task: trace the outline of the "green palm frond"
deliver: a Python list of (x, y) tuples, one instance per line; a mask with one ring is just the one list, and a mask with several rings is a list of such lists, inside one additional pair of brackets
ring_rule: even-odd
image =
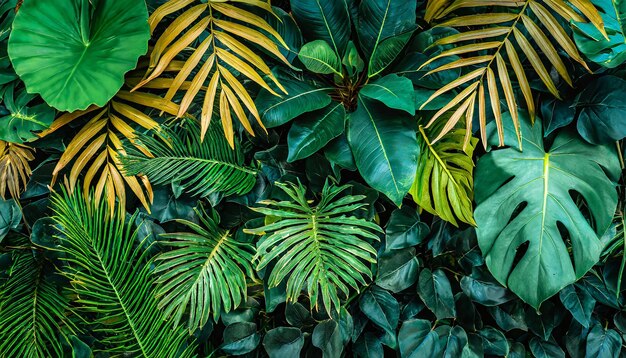
[(180, 127), (175, 130), (164, 128), (159, 136), (140, 135), (137, 139), (143, 143), (154, 156), (147, 156), (133, 146), (128, 146), (127, 153), (121, 160), (127, 175), (146, 175), (152, 184), (159, 185), (179, 182), (189, 194), (205, 197), (217, 191), (225, 195), (244, 195), (252, 189), (256, 181), (256, 171), (244, 165), (244, 160), (242, 152), (236, 140), (235, 149), (231, 149), (221, 132), (220, 126), (214, 123), (210, 126), (205, 138), (201, 141), (199, 126), (193, 122), (188, 122), (188, 126)]
[(221, 311), (227, 312), (238, 307), (246, 298), (247, 288), (246, 277), (255, 277), (251, 262), (255, 251), (252, 245), (235, 240), (228, 231), (219, 227), (215, 219), (197, 211), (201, 225), (185, 220), (176, 220), (188, 228), (193, 232), (180, 232), (161, 235), (166, 241), (160, 241), (161, 245), (170, 246), (173, 250), (157, 256), (158, 265), (155, 272), (158, 276), (157, 283), (157, 298), (160, 299), (159, 308), (164, 308), (167, 316), (174, 316), (177, 324), (185, 312), (189, 311), (188, 328), (190, 333), (205, 325), (210, 315), (217, 321)]
[(83, 195), (76, 189), (73, 194), (66, 194), (65, 189), (63, 194), (54, 193), (52, 197), (55, 222), (61, 227), (58, 237), (60, 241), (60, 249), (66, 253), (66, 264), (63, 270), (72, 285), (78, 307), (77, 311), (86, 321), (91, 323), (98, 334), (98, 344), (97, 350), (107, 346), (106, 353), (113, 356), (176, 357), (190, 356), (192, 347), (186, 345), (187, 334), (183, 328), (171, 326), (157, 306), (153, 291), (153, 281), (150, 263), (146, 255), (147, 251), (135, 246), (137, 235), (131, 224), (134, 220), (125, 221), (125, 213), (119, 205), (115, 207), (113, 217), (106, 201), (95, 202), (92, 198), (88, 204)]
[[(461, 87), (461, 91), (429, 120), (427, 128), (448, 111), (454, 112), (440, 132), (432, 141), (436, 142), (455, 127), (456, 123), (465, 115), (469, 132), (473, 116), (478, 115), (483, 143), (486, 147), (486, 104), (490, 102), (497, 127), (500, 145), (504, 145), (501, 102), (501, 93), (512, 118), (520, 144), (519, 120), (517, 115), (518, 101), (513, 85), (514, 80), (518, 84), (531, 119), (534, 120), (535, 105), (528, 75), (536, 75), (556, 98), (561, 98), (550, 72), (551, 66), (568, 85), (574, 85), (557, 48), (584, 67), (589, 69), (574, 43), (557, 18), (561, 17), (566, 23), (573, 21), (584, 22), (586, 18), (606, 36), (601, 16), (589, 0), (578, 0), (569, 2), (548, 0), (503, 0), (495, 1), (473, 0), (429, 0), (425, 17), (428, 22), (436, 22), (438, 26), (455, 27), (462, 32), (439, 39), (432, 46), (452, 45), (423, 64), (420, 69), (425, 67), (440, 59), (454, 59), (435, 67), (428, 67), (427, 75), (450, 69), (466, 69), (466, 72), (431, 95), (421, 108), (437, 98)], [(476, 14), (457, 16), (455, 11), (471, 8)], [(525, 58), (533, 69), (526, 69), (522, 63)]]
[(0, 288), (0, 357), (59, 357), (64, 356), (62, 342), (69, 342), (65, 332), (75, 334), (76, 328), (72, 322), (64, 317), (70, 304), (68, 298), (62, 295), (59, 291), (50, 268), (30, 250), (13, 250), (12, 255), (13, 263), (7, 280)]
[[(458, 226), (457, 220), (475, 226), (472, 203), (473, 197), (473, 174), (474, 164), (472, 158), (474, 150), (478, 140), (473, 137), (465, 138), (466, 134), (464, 129), (456, 129), (448, 133), (439, 141), (435, 143), (430, 142), (428, 134), (420, 125), (420, 154), (415, 182), (409, 192), (417, 204), (426, 211)], [(467, 145), (464, 145), (464, 140), (467, 140)], [(438, 129), (438, 125), (432, 129)]]
[(256, 270), (263, 270), (271, 261), (278, 260), (269, 275), (268, 287), (276, 287), (286, 278), (287, 301), (295, 302), (305, 286), (311, 300), (311, 308), (318, 307), (318, 299), (320, 295), (325, 310), (330, 314), (333, 309), (338, 313), (341, 307), (339, 295), (348, 296), (350, 287), (357, 291), (359, 287), (366, 284), (364, 276), (371, 280), (370, 263), (376, 263), (376, 251), (367, 240), (380, 240), (374, 232), (382, 232), (379, 226), (374, 223), (352, 216), (355, 211), (365, 206), (362, 195), (348, 195), (337, 197), (350, 186), (335, 187), (326, 182), (319, 203), (312, 207), (305, 197), (306, 190), (302, 185), (275, 183), (294, 201), (277, 201), (269, 200), (260, 202), (268, 207), (252, 209), (274, 219), (273, 223), (248, 231), (253, 234), (265, 235), (258, 244), (256, 257), (261, 259)]

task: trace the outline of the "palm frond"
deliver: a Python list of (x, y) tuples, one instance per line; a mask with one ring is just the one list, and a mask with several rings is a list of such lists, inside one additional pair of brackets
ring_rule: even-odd
[(137, 231), (130, 225), (134, 220), (125, 221), (125, 210), (119, 206), (115, 206), (111, 217), (107, 201), (87, 200), (77, 190), (72, 194), (68, 194), (64, 187), (63, 194), (55, 193), (52, 198), (55, 222), (61, 227), (59, 234), (60, 249), (66, 253), (64, 275), (70, 280), (73, 292), (76, 296), (77, 313), (93, 326), (98, 335), (98, 347), (110, 347), (104, 351), (113, 356), (170, 357), (190, 357), (193, 346), (187, 346), (187, 333), (182, 327), (173, 327), (158, 308), (153, 289), (154, 282), (150, 264), (141, 245), (136, 247)]
[(11, 254), (13, 261), (8, 280), (0, 288), (0, 357), (64, 357), (63, 342), (68, 343), (67, 333), (75, 334), (76, 328), (71, 321), (66, 318), (66, 311), (69, 307), (69, 299), (61, 294), (50, 273), (51, 269), (49, 265), (45, 265), (42, 258), (37, 258), (31, 249), (24, 250), (13, 250)]
[(29, 162), (34, 160), (34, 149), (24, 145), (0, 141), (0, 197), (7, 200), (7, 190), (10, 197), (18, 199), (21, 193), (26, 186), (29, 178), (32, 172)]
[[(233, 4), (240, 4), (255, 7), (273, 13), (269, 1), (259, 0), (239, 0), (202, 2), (198, 0), (170, 0), (154, 11), (149, 19), (151, 33), (167, 15), (185, 9), (164, 31), (157, 41), (151, 54), (149, 68), (145, 78), (135, 86), (134, 90), (160, 78), (175, 57), (184, 51), (206, 31), (210, 34), (200, 42), (186, 61), (173, 80), (165, 96), (170, 101), (179, 90), (185, 90), (177, 117), (184, 115), (200, 91), (204, 91), (201, 119), (201, 139), (203, 140), (213, 115), (214, 104), (218, 103), (224, 133), (231, 147), (234, 148), (234, 134), (231, 111), (251, 135), (255, 135), (243, 107), (254, 117), (260, 126), (264, 128), (253, 100), (243, 84), (231, 71), (231, 68), (247, 79), (278, 96), (262, 76), (266, 76), (283, 92), (287, 93), (260, 56), (246, 42), (250, 43), (263, 49), (288, 65), (288, 61), (281, 53), (277, 45), (263, 31), (277, 39), (282, 47), (288, 48), (281, 36), (261, 17)], [(191, 74), (195, 73), (187, 89), (183, 88)]]
[[(432, 46), (455, 44), (453, 48), (444, 50), (419, 67), (424, 68), (437, 60), (451, 56), (462, 56), (457, 60), (446, 63), (430, 70), (426, 75), (453, 68), (473, 69), (437, 91), (423, 104), (422, 108), (438, 97), (460, 86), (467, 86), (431, 118), (426, 127), (428, 128), (447, 111), (454, 111), (437, 139), (452, 129), (464, 114), (467, 118), (468, 126), (475, 114), (474, 108), (477, 103), (482, 142), (486, 147), (486, 92), (489, 98), (497, 126), (500, 145), (504, 143), (500, 97), (502, 93), (512, 118), (520, 145), (519, 119), (517, 115), (517, 100), (512, 84), (512, 78), (516, 79), (531, 117), (534, 121), (535, 106), (527, 72), (520, 59), (520, 50), (529, 62), (534, 72), (553, 95), (560, 99), (560, 95), (548, 69), (553, 67), (562, 79), (571, 86), (572, 80), (553, 42), (570, 57), (587, 69), (587, 65), (569, 36), (553, 14), (560, 16), (566, 21), (585, 21), (581, 14), (604, 33), (603, 22), (598, 12), (589, 0), (579, 0), (568, 3), (552, 0), (503, 0), (499, 1), (477, 0), (429, 0), (425, 17), (427, 21), (438, 21), (437, 26), (463, 27), (471, 30), (445, 37), (436, 41)], [(452, 16), (454, 12), (468, 8), (478, 10), (479, 14)], [(542, 60), (539, 53), (543, 54), (547, 61)], [(509, 74), (511, 68), (515, 78)]]
[(250, 191), (256, 183), (256, 171), (244, 165), (244, 158), (237, 141), (232, 142), (236, 144), (233, 151), (222, 135), (219, 123), (213, 123), (208, 130), (206, 139), (202, 142), (198, 125), (190, 121), (187, 125), (176, 130), (171, 130), (164, 127), (157, 136), (139, 135), (140, 142), (150, 151), (151, 157), (134, 147), (129, 147), (121, 159), (126, 175), (145, 175), (154, 185), (158, 185), (179, 182), (190, 195), (207, 196), (215, 192), (219, 192), (225, 195), (237, 194), (242, 195)]
[(319, 203), (312, 207), (305, 197), (306, 190), (302, 185), (275, 183), (294, 201), (277, 201), (269, 200), (260, 202), (266, 206), (252, 209), (272, 218), (273, 223), (247, 231), (259, 235), (265, 235), (258, 244), (256, 257), (260, 259), (257, 270), (262, 270), (276, 259), (276, 264), (269, 274), (268, 287), (277, 287), (286, 278), (287, 301), (296, 302), (301, 292), (305, 287), (311, 299), (311, 308), (318, 307), (319, 296), (326, 312), (340, 311), (340, 294), (347, 298), (351, 287), (358, 292), (360, 287), (366, 284), (364, 277), (371, 278), (370, 264), (376, 262), (376, 251), (367, 240), (380, 240), (375, 232), (382, 232), (379, 226), (374, 223), (352, 216), (355, 211), (365, 206), (362, 195), (348, 195), (337, 197), (350, 186), (335, 187), (326, 182)]
[(419, 129), (421, 135), (420, 146), (421, 148), (416, 178), (410, 192), (415, 202), (426, 211), (458, 226), (457, 220), (474, 225), (472, 201), (473, 197), (473, 174), (474, 164), (472, 160), (473, 152), (478, 140), (470, 136), (467, 140), (467, 145), (464, 145), (466, 133), (464, 129), (455, 129), (448, 133), (434, 144), (429, 139), (429, 135), (421, 125)]
[(159, 243), (174, 249), (161, 254), (156, 258), (158, 265), (154, 273), (158, 275), (157, 284), (157, 297), (160, 301), (159, 308), (164, 309), (166, 316), (174, 316), (175, 326), (188, 309), (189, 314), (188, 323), (189, 332), (192, 333), (206, 324), (211, 314), (216, 322), (219, 318), (221, 310), (228, 312), (236, 308), (246, 300), (247, 288), (246, 277), (255, 277), (251, 262), (255, 251), (252, 245), (235, 240), (228, 231), (219, 227), (216, 220), (197, 210), (201, 225), (185, 220), (176, 220), (192, 231), (160, 235), (166, 240)]

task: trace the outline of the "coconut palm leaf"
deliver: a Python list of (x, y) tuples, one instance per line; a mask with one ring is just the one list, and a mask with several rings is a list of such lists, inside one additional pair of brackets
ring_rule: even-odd
[(216, 192), (226, 195), (236, 194), (242, 195), (250, 191), (256, 182), (256, 171), (244, 165), (244, 160), (242, 152), (237, 143), (233, 151), (221, 133), (221, 129), (218, 122), (211, 125), (203, 142), (200, 137), (200, 128), (193, 122), (188, 122), (188, 125), (172, 130), (164, 127), (159, 135), (153, 137), (149, 135), (139, 135), (139, 141), (150, 151), (151, 157), (132, 145), (128, 147), (125, 155), (121, 159), (126, 175), (145, 175), (154, 185), (161, 185), (175, 182), (179, 182), (188, 193), (204, 197)]
[(359, 287), (366, 284), (364, 277), (371, 279), (370, 263), (376, 263), (376, 251), (367, 240), (380, 240), (375, 232), (382, 232), (379, 226), (374, 223), (353, 216), (354, 212), (365, 207), (362, 195), (338, 196), (350, 186), (337, 186), (327, 184), (323, 188), (320, 202), (313, 206), (305, 198), (306, 189), (302, 185), (275, 183), (294, 201), (277, 201), (269, 200), (260, 202), (266, 206), (252, 209), (272, 218), (273, 223), (248, 231), (253, 234), (265, 235), (258, 244), (256, 257), (260, 259), (257, 270), (262, 270), (272, 262), (277, 261), (269, 274), (268, 288), (276, 287), (286, 279), (287, 300), (295, 303), (304, 287), (311, 298), (311, 308), (319, 308), (319, 297), (327, 313), (340, 310), (340, 296), (347, 297), (351, 287), (358, 292)]
[(60, 250), (66, 253), (64, 274), (71, 282), (73, 292), (76, 296), (77, 311), (85, 321), (91, 324), (99, 339), (95, 350), (103, 350), (111, 356), (176, 357), (190, 357), (193, 345), (187, 346), (187, 332), (180, 327), (174, 327), (158, 308), (153, 289), (154, 281), (150, 264), (141, 245), (136, 246), (137, 232), (131, 225), (134, 220), (125, 221), (125, 211), (117, 204), (111, 217), (107, 201), (86, 200), (79, 190), (69, 195), (64, 187), (63, 194), (55, 193), (52, 198), (55, 222), (59, 225)]
[(172, 250), (161, 254), (156, 258), (158, 265), (155, 271), (157, 277), (157, 297), (160, 301), (159, 308), (164, 308), (167, 316), (174, 316), (174, 323), (178, 323), (187, 310), (189, 312), (188, 325), (189, 332), (192, 333), (206, 324), (211, 314), (216, 322), (219, 318), (221, 311), (228, 312), (238, 307), (246, 298), (247, 285), (246, 277), (255, 277), (251, 262), (254, 254), (254, 249), (251, 244), (240, 242), (233, 238), (228, 230), (223, 229), (218, 226), (216, 217), (211, 217), (202, 212), (196, 210), (200, 220), (200, 225), (183, 219), (176, 221), (187, 227), (192, 232), (180, 232), (161, 235), (166, 240), (159, 243), (172, 248)]

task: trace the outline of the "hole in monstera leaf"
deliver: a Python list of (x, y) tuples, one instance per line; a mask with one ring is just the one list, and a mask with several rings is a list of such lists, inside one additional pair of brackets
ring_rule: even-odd
[(591, 227), (597, 232), (597, 229), (595, 219), (589, 208), (587, 200), (578, 192), (574, 190), (569, 190), (568, 192), (570, 196)]
[(570, 259), (575, 272), (575, 263), (574, 256), (572, 248), (572, 241), (569, 232), (564, 223), (557, 221), (556, 224), (559, 234), (565, 244)]
[(512, 221), (516, 219), (516, 218), (528, 205), (528, 203), (526, 202), (522, 202), (517, 205), (517, 206), (513, 211), (506, 226), (508, 226)]
[(525, 241), (519, 245), (516, 249), (516, 252), (514, 258), (512, 262), (511, 268), (507, 276), (506, 282), (508, 287), (509, 278), (512, 273), (514, 268), (515, 268), (525, 255), (528, 250), (530, 243), (529, 241)]

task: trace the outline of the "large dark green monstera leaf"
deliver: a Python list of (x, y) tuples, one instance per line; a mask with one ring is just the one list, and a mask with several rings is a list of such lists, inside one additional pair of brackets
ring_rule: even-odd
[(523, 151), (518, 150), (513, 128), (508, 128), (505, 134), (509, 148), (494, 150), (482, 157), (478, 162), (475, 180), (476, 219), (478, 241), (489, 269), (498, 281), (508, 287), (526, 302), (537, 308), (542, 302), (581, 277), (598, 261), (602, 248), (600, 237), (610, 224), (617, 205), (616, 183), (620, 172), (620, 166), (613, 146), (594, 146), (587, 143), (574, 133), (562, 131), (547, 151), (544, 146), (541, 123), (537, 120), (531, 129), (528, 115), (521, 114), (523, 141)]
[(25, 0), (15, 18), (9, 41), (9, 56), (17, 73), (24, 82), (29, 93), (39, 93), (49, 105), (63, 111), (72, 111), (85, 108), (93, 104), (104, 106), (123, 85), (124, 74), (135, 67), (140, 56), (146, 53), (150, 36), (147, 7), (144, 0)]

